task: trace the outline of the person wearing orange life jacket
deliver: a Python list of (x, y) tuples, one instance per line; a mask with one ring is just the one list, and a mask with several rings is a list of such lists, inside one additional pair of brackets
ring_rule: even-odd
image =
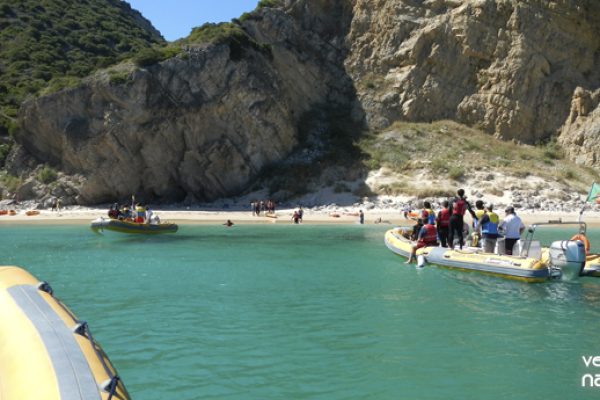
[(432, 211), (431, 203), (425, 200), (423, 209), (421, 211), (421, 219), (423, 219), (424, 223), (434, 224), (435, 222), (435, 214), (433, 210)]
[(449, 204), (446, 200), (442, 202), (442, 210), (439, 211), (436, 220), (436, 225), (440, 242), (442, 247), (448, 247), (447, 242), (449, 229), (450, 212), (448, 208)]
[(465, 211), (468, 211), (475, 220), (475, 213), (472, 211), (471, 206), (467, 201), (462, 188), (457, 191), (457, 197), (454, 198), (450, 204), (449, 209), (451, 215), (450, 217), (448, 241), (450, 249), (454, 247), (454, 237), (457, 236), (459, 240), (459, 246), (461, 250), (464, 244), (464, 235), (463, 231), (464, 227), (464, 217)]
[[(435, 226), (427, 222), (422, 227), (418, 235), (416, 244), (412, 247), (412, 251), (410, 257), (406, 262), (407, 264), (413, 262), (415, 258), (417, 249), (424, 247), (431, 246), (438, 246), (437, 235), (437, 230)], [(420, 218), (418, 222), (423, 222)]]

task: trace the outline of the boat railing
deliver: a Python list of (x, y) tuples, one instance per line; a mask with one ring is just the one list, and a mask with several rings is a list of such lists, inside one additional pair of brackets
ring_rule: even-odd
[(578, 230), (579, 234), (585, 235), (587, 228), (586, 222), (580, 221), (562, 221), (562, 219), (555, 220), (550, 220), (542, 222), (537, 222), (529, 225), (524, 241), (524, 246), (521, 255), (524, 255), (525, 257), (529, 257), (530, 251), (535, 250), (532, 247), (532, 243), (539, 243), (538, 241), (534, 241), (533, 239), (538, 226), (546, 226), (569, 225), (575, 225), (579, 227)]

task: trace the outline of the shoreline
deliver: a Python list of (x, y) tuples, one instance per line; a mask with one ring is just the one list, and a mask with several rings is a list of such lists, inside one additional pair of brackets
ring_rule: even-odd
[[(229, 219), (237, 225), (252, 225), (285, 224), (294, 225), (292, 221), (293, 209), (283, 209), (276, 212), (277, 218), (262, 216), (253, 216), (251, 211), (227, 210), (202, 211), (194, 210), (167, 210), (158, 208), (152, 210), (165, 222), (170, 222), (182, 225), (221, 225)], [(99, 217), (107, 217), (107, 210), (96, 208), (77, 208), (58, 211), (40, 210), (39, 215), (27, 216), (24, 210), (19, 211), (15, 216), (5, 215), (0, 216), (0, 225), (31, 225), (74, 224), (87, 225), (93, 220)], [(302, 224), (339, 225), (358, 224), (357, 210), (345, 209), (321, 210), (317, 211), (305, 209)], [(374, 225), (405, 226), (414, 224), (414, 220), (404, 219), (401, 210), (379, 209), (365, 210), (365, 225)], [(545, 211), (534, 212), (517, 210), (517, 215), (521, 217), (525, 225), (556, 220), (574, 222), (578, 221), (579, 212), (567, 212)], [(588, 210), (583, 215), (583, 220), (589, 227), (596, 228), (600, 227), (600, 212)], [(471, 217), (467, 216), (465, 221), (470, 223)], [(502, 219), (504, 213), (498, 213)], [(340, 217), (333, 217), (334, 213)]]

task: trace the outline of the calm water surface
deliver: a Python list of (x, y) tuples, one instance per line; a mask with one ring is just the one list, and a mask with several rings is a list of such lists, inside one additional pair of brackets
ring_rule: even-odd
[[(600, 355), (600, 278), (585, 278), (573, 283), (556, 282), (529, 284), (429, 267), (417, 270), (389, 251), (382, 242), (386, 226), (198, 226), (182, 226), (176, 235), (157, 237), (102, 236), (94, 234), (84, 226), (34, 226), (0, 225), (2, 265), (19, 265), (52, 284), (56, 294), (81, 318), (88, 321), (94, 334), (112, 360), (134, 399), (580, 399), (600, 399), (600, 388), (580, 388), (583, 373), (600, 373), (600, 368), (586, 369), (581, 356)], [(547, 230), (541, 235), (544, 242), (569, 237), (572, 231)], [(600, 251), (600, 231), (589, 233), (596, 251)]]

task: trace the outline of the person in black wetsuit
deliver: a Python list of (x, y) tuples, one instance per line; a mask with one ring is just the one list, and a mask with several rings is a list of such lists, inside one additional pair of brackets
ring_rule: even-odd
[(455, 233), (459, 240), (459, 246), (461, 250), (464, 244), (463, 229), (465, 211), (468, 211), (474, 219), (476, 218), (471, 206), (467, 201), (462, 188), (457, 191), (457, 196), (452, 200), (449, 206), (450, 219), (449, 221), (448, 244), (449, 248), (454, 248), (454, 241)]

